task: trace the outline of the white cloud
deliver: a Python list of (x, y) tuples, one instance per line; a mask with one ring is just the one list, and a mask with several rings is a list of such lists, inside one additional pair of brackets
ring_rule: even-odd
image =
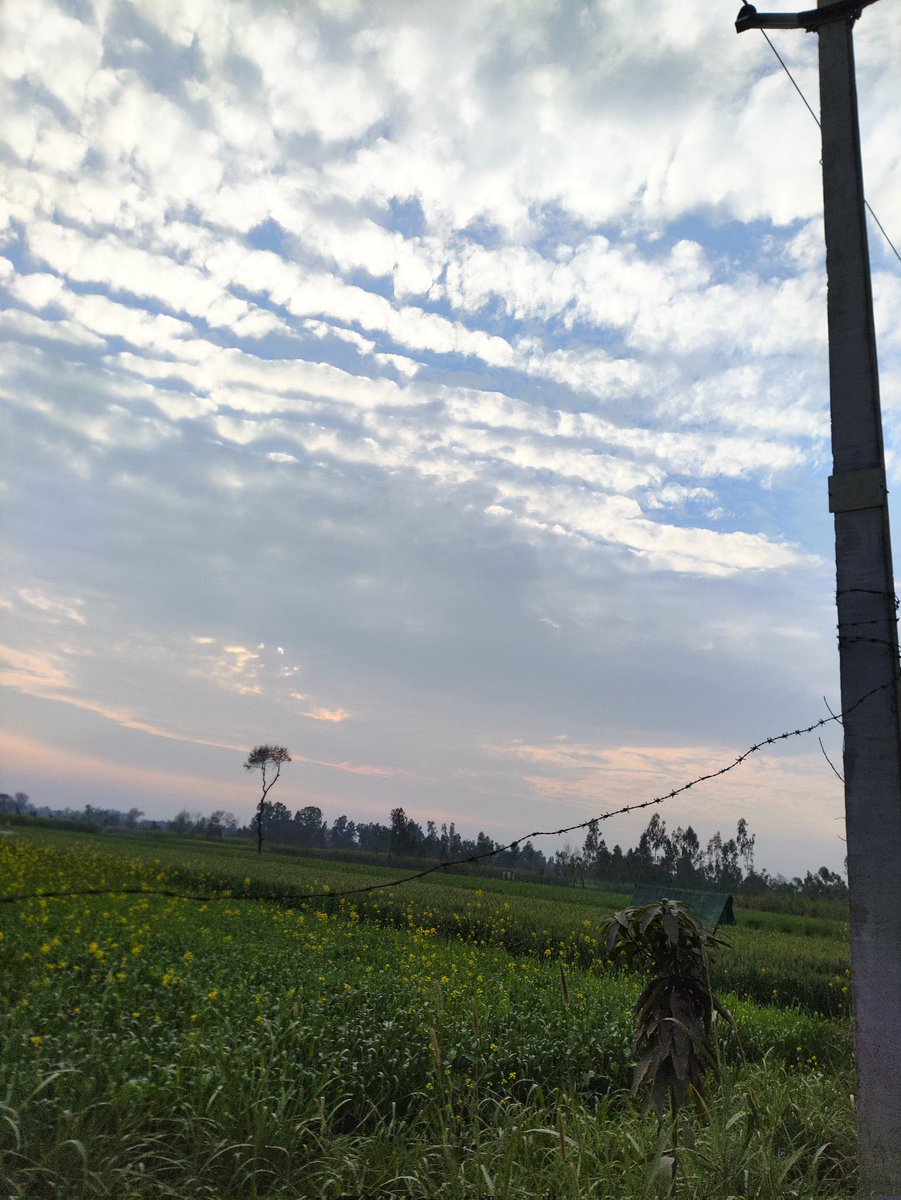
[[(425, 777), (437, 805), (481, 811), (476, 795), (442, 780), (491, 776), (498, 811), (520, 812), (520, 776), (483, 760), (487, 728), (497, 743), (547, 746), (549, 713), (571, 729), (572, 745), (596, 746), (588, 723), (607, 722), (612, 746), (679, 748), (718, 745), (706, 728), (740, 720), (720, 701), (724, 679), (739, 680), (747, 718), (823, 695), (835, 663), (829, 597), (830, 533), (819, 486), (829, 466), (819, 134), (768, 47), (704, 0), (583, 3), (369, 5), (331, 0), (288, 8), (236, 0), (148, 0), (140, 6), (24, 0), (0, 10), (5, 157), (0, 219), (3, 351), (4, 493), (12, 517), (4, 577), (17, 579), (8, 684), (94, 737), (92, 722), (113, 722), (135, 754), (148, 736), (226, 747), (303, 731), (310, 795), (372, 810), (388, 793), (352, 791), (391, 776), (392, 801), (418, 803)], [(864, 151), (874, 204), (890, 229), (901, 170), (894, 114), (900, 31), (876, 5), (855, 26)], [(874, 241), (874, 274), (890, 473), (897, 474), (901, 294), (894, 257)], [(778, 45), (807, 94), (816, 95), (815, 39), (785, 34)], [(547, 774), (541, 795), (566, 805), (564, 776)], [(619, 781), (641, 775), (635, 757), (619, 761)], [(67, 724), (47, 716), (61, 746)]]
[(84, 626), (86, 619), (82, 611), (84, 602), (78, 597), (68, 598), (47, 595), (43, 590), (32, 588), (24, 588), (19, 590), (18, 595), (25, 603), (45, 614), (52, 620), (66, 620), (74, 622)]

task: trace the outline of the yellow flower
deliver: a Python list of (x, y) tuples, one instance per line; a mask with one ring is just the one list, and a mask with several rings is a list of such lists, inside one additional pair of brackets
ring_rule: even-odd
[(30, 1039), (35, 1048), (40, 1048), (42, 1044), (43, 1040), (42, 1035), (34, 1035)]

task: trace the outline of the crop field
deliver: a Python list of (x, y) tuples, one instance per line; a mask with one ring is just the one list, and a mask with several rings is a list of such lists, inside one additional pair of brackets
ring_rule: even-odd
[[(258, 1200), (355, 1197), (641, 1197), (653, 1195), (663, 1144), (655, 1116), (644, 1115), (629, 1092), (634, 1003), (641, 983), (605, 961), (598, 926), (627, 899), (615, 894), (442, 875), (341, 900), (334, 892), (388, 880), (380, 869), (254, 853), (249, 847), (23, 830), (0, 840), (0, 895), (99, 888), (136, 890), (57, 898), (46, 895), (0, 906), (0, 1197)], [(718, 1061), (701, 1104), (682, 1115), (679, 1195), (687, 1197), (851, 1197), (855, 1180), (846, 929), (840, 921), (740, 909), (716, 968), (716, 988), (736, 1021), (717, 1025)]]

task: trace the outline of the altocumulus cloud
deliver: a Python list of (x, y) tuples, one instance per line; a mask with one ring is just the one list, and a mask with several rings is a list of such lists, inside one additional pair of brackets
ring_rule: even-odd
[[(331, 0), (294, 7), (226, 0), (18, 0), (0, 13), (3, 100), (0, 274), (7, 523), (3, 580), (6, 785), (51, 803), (138, 801), (155, 816), (224, 796), (240, 808), (233, 781), (241, 746), (274, 739), (293, 751), (282, 800), (368, 818), (395, 806), (507, 837), (640, 798), (769, 732), (815, 719), (836, 687), (830, 529), (824, 494), (829, 460), (818, 132), (762, 39), (735, 38), (730, 5), (691, 0), (373, 5)], [(839, 791), (826, 762), (799, 746), (671, 811), (707, 832), (744, 814), (758, 831), (761, 859), (779, 870), (841, 860)], [(895, 78), (901, 30), (882, 4), (856, 27), (864, 148), (872, 206), (890, 218), (901, 197)], [(872, 245), (890, 465), (895, 476), (901, 377), (901, 277), (888, 251)], [(779, 47), (808, 96), (816, 97), (815, 39), (787, 34)]]

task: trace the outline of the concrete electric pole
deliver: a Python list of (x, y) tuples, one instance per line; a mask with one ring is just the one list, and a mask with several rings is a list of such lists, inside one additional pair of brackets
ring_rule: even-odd
[(753, 28), (804, 29), (818, 33), (826, 255), (827, 259), (830, 390), (834, 468), (829, 483), (829, 506), (835, 517), (838, 625), (844, 740), (845, 792), (851, 925), (860, 1166), (859, 1196), (864, 1200), (901, 1200), (901, 743), (898, 642), (877, 362), (858, 122), (852, 24), (874, 0), (819, 0), (817, 9), (794, 14), (764, 14), (746, 3), (735, 22), (738, 32)]

